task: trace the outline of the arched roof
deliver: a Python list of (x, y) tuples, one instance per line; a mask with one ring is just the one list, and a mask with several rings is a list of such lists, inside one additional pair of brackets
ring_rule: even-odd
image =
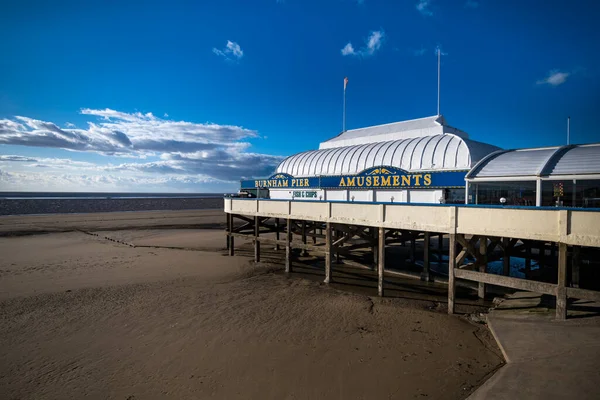
[(532, 178), (565, 175), (600, 175), (600, 143), (582, 145), (572, 145), (559, 147), (535, 148), (500, 151), (490, 154), (479, 162), (467, 175), (466, 179), (509, 177), (528, 177)]
[(444, 134), (405, 139), (370, 143), (310, 151), (299, 153), (289, 157), (282, 161), (275, 172), (280, 173), (285, 173), (298, 177), (306, 177), (324, 175), (334, 175), (355, 174), (365, 169), (381, 165), (396, 167), (407, 171), (432, 170), (452, 170), (469, 169), (476, 163), (487, 155), (500, 149), (498, 147), (475, 141), (465, 139), (453, 134)]

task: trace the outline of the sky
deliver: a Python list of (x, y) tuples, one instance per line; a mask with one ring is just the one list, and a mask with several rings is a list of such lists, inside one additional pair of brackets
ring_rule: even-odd
[(596, 115), (600, 107), (600, 2), (549, 0), (334, 0), (62, 1), (3, 0), (0, 23), (0, 191), (213, 192), (229, 192), (239, 189), (239, 180), (269, 176), (285, 156), (317, 148), (319, 143), (338, 134), (342, 128), (343, 79), (347, 76), (347, 129), (431, 116), (437, 113), (437, 47), (441, 50), (441, 112), (449, 124), (469, 133), (471, 139), (507, 148), (535, 147), (566, 144), (567, 116), (571, 117), (571, 143), (600, 142)]

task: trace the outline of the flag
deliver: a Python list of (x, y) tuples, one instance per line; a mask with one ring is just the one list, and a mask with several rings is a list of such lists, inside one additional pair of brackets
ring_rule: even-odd
[(345, 91), (348, 83), (348, 79), (346, 76), (344, 79), (344, 89)]

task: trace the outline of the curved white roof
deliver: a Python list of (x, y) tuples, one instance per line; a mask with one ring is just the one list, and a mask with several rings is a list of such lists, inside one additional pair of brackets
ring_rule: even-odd
[(298, 177), (306, 177), (324, 175), (332, 175), (355, 174), (365, 169), (377, 166), (390, 166), (400, 168), (407, 171), (432, 170), (459, 170), (469, 169), (485, 156), (500, 149), (498, 147), (475, 141), (465, 139), (453, 134), (439, 134), (430, 136), (416, 137), (404, 139), (361, 144), (352, 146), (336, 147), (304, 152), (293, 155), (281, 162), (276, 171), (278, 173), (285, 173)]
[(324, 142), (320, 143), (319, 149), (323, 149), (387, 141), (446, 134), (450, 133), (465, 139), (468, 139), (468, 134), (448, 125), (442, 115), (435, 116), (380, 125), (350, 130), (345, 131), (334, 137)]
[(536, 178), (540, 176), (577, 175), (595, 175), (600, 174), (600, 143), (582, 145), (573, 145), (558, 147), (523, 149), (502, 151), (491, 154), (483, 159), (467, 174), (466, 179), (515, 176)]

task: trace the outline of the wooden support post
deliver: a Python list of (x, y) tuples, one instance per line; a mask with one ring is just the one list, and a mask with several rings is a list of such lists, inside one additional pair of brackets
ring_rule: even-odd
[[(306, 221), (303, 220), (301, 226), (302, 243), (305, 245), (307, 244), (306, 227)], [(303, 256), (307, 256), (308, 254), (307, 250), (305, 249), (303, 249), (302, 254)]]
[(289, 274), (292, 270), (292, 259), (291, 261), (292, 255), (291, 249), (292, 235), (292, 226), (291, 219), (287, 218), (286, 237), (286, 257), (285, 272)]
[(538, 261), (540, 273), (543, 273), (543, 270), (546, 266), (546, 244), (544, 241), (540, 242), (538, 255), (539, 257)]
[[(234, 247), (234, 243), (235, 241), (234, 236), (230, 236), (229, 239), (229, 256), (234, 256), (235, 254)], [(233, 230), (233, 214), (229, 214), (230, 218), (230, 225), (232, 228)]]
[[(338, 247), (338, 249), (336, 251), (336, 264), (341, 264), (340, 257), (339, 247), (344, 245), (343, 244), (339, 244)], [(336, 231), (336, 237), (335, 235), (336, 240), (343, 237), (344, 236), (344, 232), (340, 231)]]
[(428, 282), (432, 281), (431, 277), (430, 268), (430, 232), (424, 232), (424, 242), (423, 265), (423, 270), (421, 276), (421, 281), (428, 281)]
[(411, 263), (414, 263), (415, 262), (416, 244), (416, 240), (414, 235), (411, 231), (410, 248), (410, 257)]
[[(280, 220), (279, 218), (275, 218), (276, 237), (276, 240), (280, 240)], [(280, 250), (280, 247), (278, 243), (277, 245), (276, 243), (275, 248), (276, 251)]]
[(503, 275), (506, 276), (510, 276), (510, 251), (509, 247), (510, 239), (508, 238), (502, 238), (503, 256)]
[(230, 234), (232, 229), (231, 228), (231, 215), (232, 214), (228, 213), (226, 215), (226, 248), (229, 249), (230, 247)]
[(385, 230), (383, 227), (379, 227), (378, 232), (379, 230), (378, 247), (378, 292), (379, 296), (384, 296), (384, 279), (385, 257)]
[(260, 231), (260, 217), (256, 216), (255, 217), (254, 235), (255, 237), (255, 262), (260, 262), (260, 241), (258, 240)]
[(378, 252), (378, 232), (376, 228), (372, 227), (371, 227), (367, 229), (369, 229), (371, 233), (373, 240), (372, 253), (373, 251), (373, 265), (375, 269), (378, 264), (379, 259)]
[[(485, 273), (487, 268), (487, 238), (484, 236), (482, 236), (479, 241), (480, 243), (480, 247), (479, 251), (481, 256), (481, 261), (479, 267), (479, 272)], [(482, 282), (478, 282), (478, 297), (484, 300), (486, 289), (486, 284)]]
[(531, 242), (527, 241), (525, 244), (525, 278), (530, 280), (531, 276)]
[(572, 257), (571, 280), (571, 286), (579, 289), (580, 275), (580, 246), (573, 246), (572, 251)]
[(448, 277), (448, 314), (454, 314), (455, 310), (455, 298), (456, 284), (455, 280), (456, 256), (456, 234), (449, 234), (449, 254)]
[(325, 262), (325, 278), (324, 283), (331, 283), (331, 269), (332, 253), (331, 255), (332, 248), (331, 227), (329, 221), (326, 224), (326, 239)]
[(438, 269), (439, 271), (441, 266), (443, 255), (443, 239), (444, 235), (441, 233), (439, 234), (438, 235), (438, 245), (437, 249)]
[(558, 275), (556, 291), (556, 320), (565, 320), (567, 316), (567, 300), (566, 289), (567, 267), (567, 245), (563, 243), (559, 243), (558, 266)]
[(316, 224), (317, 223), (313, 222), (313, 228), (312, 232), (313, 232), (312, 238), (313, 244), (316, 244), (317, 242), (317, 236), (316, 238), (317, 232)]

